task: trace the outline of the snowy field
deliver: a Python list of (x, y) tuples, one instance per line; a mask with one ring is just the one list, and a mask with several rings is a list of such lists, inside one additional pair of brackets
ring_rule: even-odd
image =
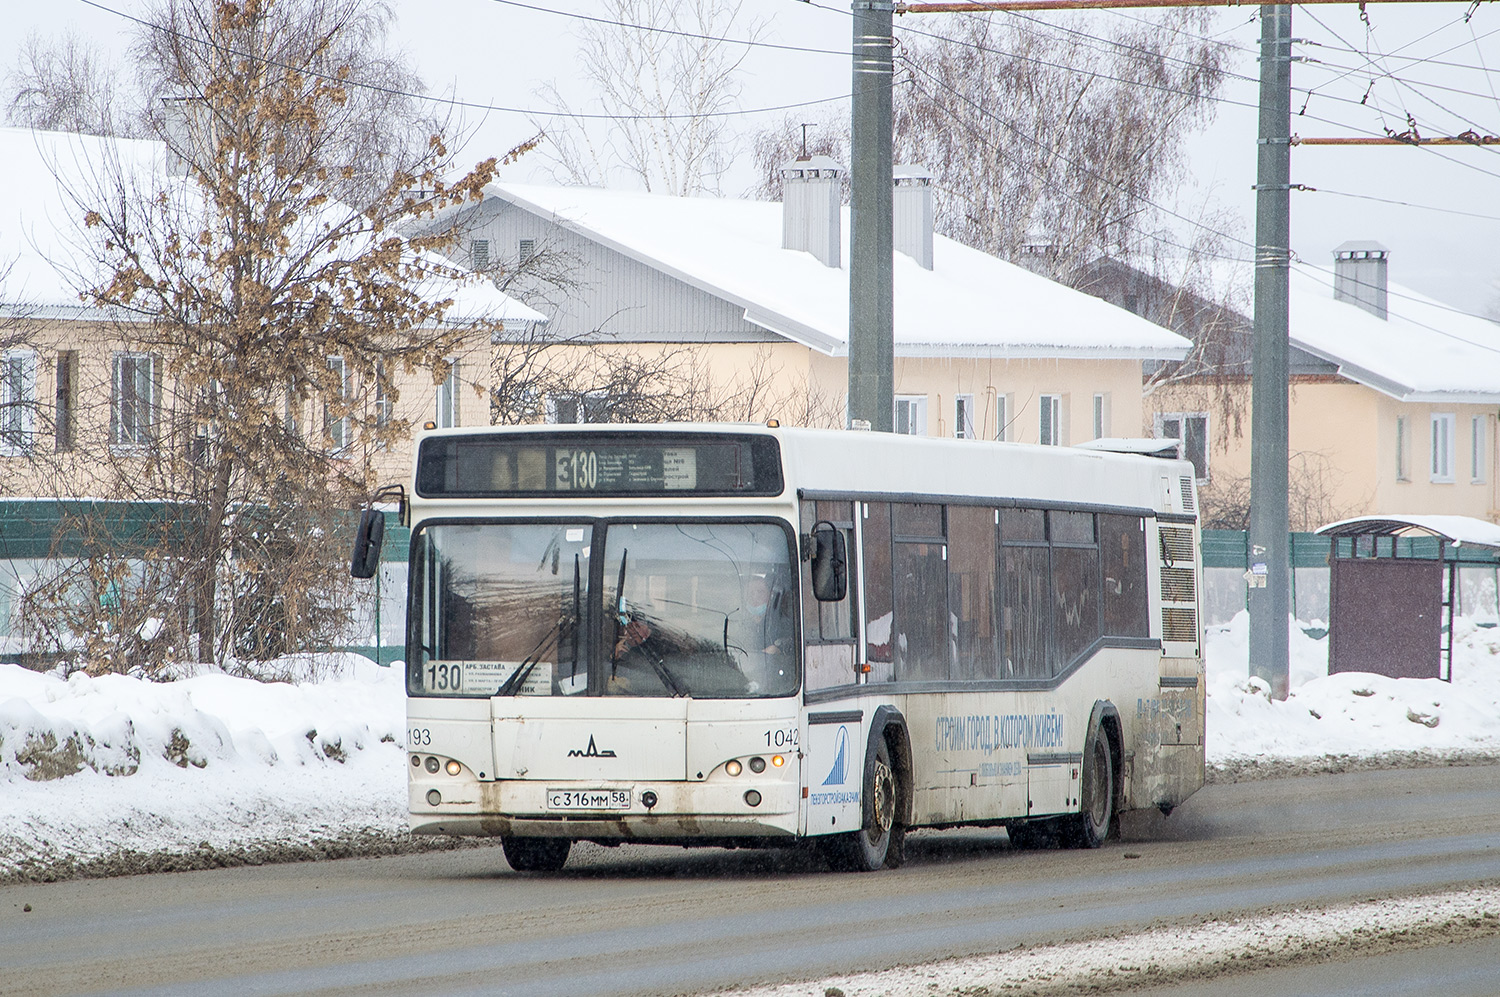
[[(0, 880), (93, 874), (386, 851), (411, 847), (405, 831), (404, 706), (400, 673), (349, 655), (286, 666), (293, 679), (269, 684), (209, 672), (158, 684), (123, 676), (40, 674), (0, 663)], [(1208, 757), (1223, 777), (1351, 767), (1388, 760), (1459, 760), (1500, 754), (1500, 632), (1459, 621), (1451, 684), (1432, 680), (1395, 680), (1367, 674), (1326, 675), (1326, 642), (1292, 629), (1292, 694), (1286, 702), (1271, 702), (1262, 684), (1247, 678), (1247, 617), (1208, 632)]]

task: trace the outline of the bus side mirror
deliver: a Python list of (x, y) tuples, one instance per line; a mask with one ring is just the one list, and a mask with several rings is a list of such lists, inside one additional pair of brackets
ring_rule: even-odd
[(374, 577), (378, 569), (383, 541), (385, 518), (382, 511), (374, 509), (364, 509), (362, 513), (354, 541), (350, 564), (350, 573), (353, 578), (368, 579)]
[(812, 533), (814, 551), (811, 564), (813, 594), (818, 601), (834, 602), (843, 600), (847, 594), (847, 555), (844, 535), (835, 527), (825, 522), (814, 526)]

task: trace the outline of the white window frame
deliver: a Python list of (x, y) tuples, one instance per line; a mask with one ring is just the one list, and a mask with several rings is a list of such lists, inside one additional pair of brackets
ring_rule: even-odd
[(925, 395), (896, 395), (894, 401), (893, 424), (893, 433), (918, 436), (928, 436), (927, 406), (929, 398)]
[[(1210, 413), (1201, 412), (1181, 412), (1157, 413), (1154, 417), (1154, 437), (1160, 439), (1179, 439), (1183, 459), (1192, 460), (1197, 470), (1196, 482), (1205, 483), (1210, 479), (1211, 472)], [(1201, 464), (1193, 459), (1193, 455), (1190, 451), (1187, 436), (1186, 425), (1189, 420), (1202, 422), (1202, 449)], [(1169, 432), (1168, 423), (1176, 423), (1178, 428), (1176, 432)]]
[(386, 429), (390, 424), (393, 417), (393, 401), (391, 393), (391, 387), (384, 363), (377, 361), (374, 393), (375, 425), (377, 429)]
[[(154, 445), (160, 402), (158, 395), (158, 359), (154, 354), (134, 352), (115, 352), (111, 359), (110, 419), (109, 438), (111, 447), (117, 450), (143, 449)], [(128, 411), (131, 418), (127, 419), (125, 383), (128, 367), (133, 380), (133, 390), (136, 402)], [(144, 380), (141, 373), (143, 366), (145, 373)]]
[(1409, 421), (1407, 415), (1396, 415), (1396, 450), (1395, 454), (1396, 464), (1396, 481), (1401, 482), (1411, 481), (1410, 470), (1410, 438)]
[(1062, 394), (1041, 394), (1039, 398), (1038, 431), (1038, 442), (1042, 445), (1060, 446), (1064, 444)]
[(1454, 413), (1432, 413), (1430, 417), (1431, 441), (1430, 481), (1434, 483), (1452, 483), (1454, 479), (1454, 441), (1456, 420)]
[(0, 353), (0, 454), (15, 455), (30, 453), (35, 443), (37, 354), (30, 350), (13, 349)]
[(1488, 416), (1482, 414), (1471, 416), (1471, 483), (1482, 484), (1487, 480), (1486, 454), (1487, 426)]
[(955, 438), (964, 439), (977, 439), (975, 420), (975, 395), (966, 393), (962, 393), (955, 396), (954, 413), (954, 432)]
[(447, 376), (438, 384), (436, 394), (436, 421), (438, 428), (455, 428), (461, 426), (461, 393), (460, 360), (456, 358), (448, 358), (449, 369)]
[(1092, 423), (1093, 439), (1102, 439), (1108, 437), (1111, 419), (1110, 404), (1110, 397), (1108, 393), (1095, 393), (1093, 397), (1092, 416)]
[(1005, 441), (1009, 438), (1011, 401), (1009, 394), (996, 392), (996, 413), (997, 425), (995, 440), (1000, 441)]
[[(336, 418), (332, 415), (331, 406), (325, 400), (324, 409), (324, 433), (331, 441), (333, 452), (338, 453), (347, 449), (351, 443), (349, 431), (349, 419), (347, 415)], [(340, 356), (327, 357), (327, 369), (336, 373), (339, 377), (340, 389), (337, 398), (346, 401), (350, 394), (350, 377), (345, 359)]]

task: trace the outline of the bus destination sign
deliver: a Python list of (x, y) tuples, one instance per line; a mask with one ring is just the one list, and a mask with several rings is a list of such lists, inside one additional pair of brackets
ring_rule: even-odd
[(419, 453), (416, 485), (418, 494), (430, 497), (483, 497), (592, 494), (601, 495), (780, 495), (783, 485), (778, 441), (772, 436), (745, 434), (626, 434), (604, 431), (596, 433), (497, 433), (423, 439)]

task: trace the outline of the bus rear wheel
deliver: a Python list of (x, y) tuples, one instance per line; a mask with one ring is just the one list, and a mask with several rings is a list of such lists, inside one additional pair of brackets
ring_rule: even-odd
[(565, 838), (506, 837), (502, 837), (502, 848), (508, 862), (514, 870), (521, 872), (556, 872), (564, 866), (570, 851), (571, 841)]
[(876, 755), (865, 780), (862, 800), (863, 826), (856, 832), (823, 838), (823, 851), (830, 865), (840, 871), (875, 871), (883, 867), (898, 867), (904, 859), (904, 828), (897, 813), (900, 796), (899, 777), (892, 763), (891, 752), (884, 738), (877, 742)]
[(1074, 848), (1096, 848), (1101, 846), (1109, 833), (1114, 816), (1115, 778), (1113, 756), (1108, 736), (1102, 725), (1095, 725), (1091, 732), (1083, 760), (1080, 812), (1067, 818), (1063, 838), (1065, 845)]

